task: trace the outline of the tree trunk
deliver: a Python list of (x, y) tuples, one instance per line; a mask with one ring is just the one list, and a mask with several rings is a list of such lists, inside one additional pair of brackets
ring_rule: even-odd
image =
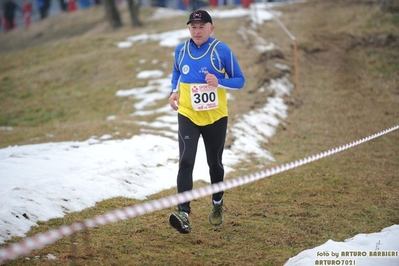
[(139, 19), (139, 9), (141, 5), (140, 0), (127, 0), (128, 4), (131, 21), (133, 27), (140, 27), (142, 26), (142, 22)]
[(105, 9), (106, 17), (110, 24), (113, 28), (117, 28), (122, 26), (122, 23), (120, 15), (118, 9), (117, 9), (115, 0), (105, 0), (103, 1)]

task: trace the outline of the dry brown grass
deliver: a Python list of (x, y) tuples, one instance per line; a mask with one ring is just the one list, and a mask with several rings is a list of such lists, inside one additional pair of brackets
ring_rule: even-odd
[[(65, 265), (74, 262), (78, 265), (281, 265), (301, 251), (324, 243), (329, 239), (340, 241), (358, 234), (375, 232), (399, 222), (399, 177), (399, 135), (397, 131), (344, 152), (258, 182), (226, 191), (226, 221), (217, 231), (208, 224), (209, 198), (202, 198), (193, 202), (194, 211), (191, 217), (194, 232), (188, 235), (180, 235), (169, 227), (166, 220), (172, 208), (129, 220), (89, 230), (88, 234), (77, 234), (74, 239), (67, 238), (27, 256), (31, 265)], [(397, 124), (399, 120), (399, 57), (398, 14), (381, 13), (379, 6), (358, 1), (315, 1), (281, 7), (284, 15), (281, 20), (298, 40), (300, 69), (300, 94), (294, 93), (286, 99), (290, 107), (289, 116), (279, 128), (277, 134), (264, 146), (276, 157), (276, 165), (305, 157), (367, 136)], [(170, 53), (166, 48), (161, 54), (156, 44), (129, 50), (115, 50), (114, 43), (128, 36), (151, 29), (181, 28), (175, 21), (147, 22), (145, 29), (133, 29), (126, 27), (116, 32), (109, 31), (103, 24), (86, 34), (61, 41), (48, 41), (30, 48), (0, 54), (0, 60), (9, 60), (11, 68), (1, 67), (1, 105), (0, 124), (8, 123), (16, 128), (10, 132), (0, 132), (1, 146), (49, 141), (42, 136), (50, 132), (54, 133), (53, 140), (83, 140), (95, 134), (110, 133), (117, 129), (122, 132), (121, 138), (139, 131), (130, 125), (104, 121), (107, 115), (116, 114), (128, 120), (130, 100), (115, 99), (115, 90), (141, 85), (135, 78), (135, 59), (153, 55), (161, 61), (171, 60), (160, 56)], [(256, 63), (258, 56), (248, 46), (238, 41), (235, 32), (246, 21), (236, 20), (217, 21), (217, 37), (227, 42), (235, 51), (245, 71), (248, 83), (230, 109), (232, 118), (264, 103), (266, 96), (257, 94), (255, 90), (275, 74), (269, 66), (279, 60), (293, 67), (292, 42), (274, 22), (265, 23), (259, 32), (263, 38), (276, 44), (286, 59), (276, 58)], [(98, 203), (95, 207), (41, 224), (30, 231), (30, 235), (140, 202), (133, 199), (118, 198)], [(64, 110), (64, 115), (43, 121), (36, 115), (32, 123), (25, 118), (40, 105), (48, 111)], [(232, 178), (257, 171), (256, 163), (244, 163), (227, 177)], [(176, 190), (172, 189), (149, 197), (155, 199), (174, 194)], [(20, 67), (25, 56), (31, 56), (32, 66)], [(28, 261), (23, 257), (8, 264), (23, 265)], [(37, 89), (25, 96), (28, 83)], [(58, 260), (46, 260), (47, 253), (55, 255)], [(22, 79), (22, 73), (33, 73), (28, 80)], [(75, 252), (71, 245), (71, 241), (77, 243)], [(198, 182), (195, 187), (204, 186), (205, 182)], [(52, 82), (54, 76), (60, 82)]]

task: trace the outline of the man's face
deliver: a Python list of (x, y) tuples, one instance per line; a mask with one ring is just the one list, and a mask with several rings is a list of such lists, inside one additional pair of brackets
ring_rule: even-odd
[(196, 45), (200, 46), (201, 45), (208, 40), (210, 36), (213, 32), (214, 31), (214, 27), (211, 23), (195, 22), (191, 22), (188, 26), (191, 36)]

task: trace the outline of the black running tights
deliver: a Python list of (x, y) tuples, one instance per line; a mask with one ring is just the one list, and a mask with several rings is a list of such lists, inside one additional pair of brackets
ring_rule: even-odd
[[(222, 118), (212, 124), (204, 126), (198, 126), (185, 116), (178, 114), (178, 121), (179, 127), (178, 131), (179, 143), (179, 157), (180, 157), (178, 174), (177, 179), (177, 188), (179, 193), (192, 190), (193, 186), (193, 172), (199, 138), (201, 136), (203, 138), (209, 170), (211, 184), (215, 184), (224, 180), (224, 170), (222, 162), (222, 158), (226, 135), (228, 119), (226, 116)], [(178, 206), (180, 211), (191, 213), (190, 203), (189, 201)], [(212, 199), (217, 201), (221, 200), (223, 196), (223, 192), (212, 194)]]

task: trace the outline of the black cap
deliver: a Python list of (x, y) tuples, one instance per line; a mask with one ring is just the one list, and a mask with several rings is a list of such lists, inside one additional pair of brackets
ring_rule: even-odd
[(196, 21), (206, 23), (210, 22), (209, 23), (213, 24), (212, 19), (208, 12), (204, 10), (199, 10), (192, 12), (189, 17), (189, 19), (187, 23), (188, 24), (194, 21)]

